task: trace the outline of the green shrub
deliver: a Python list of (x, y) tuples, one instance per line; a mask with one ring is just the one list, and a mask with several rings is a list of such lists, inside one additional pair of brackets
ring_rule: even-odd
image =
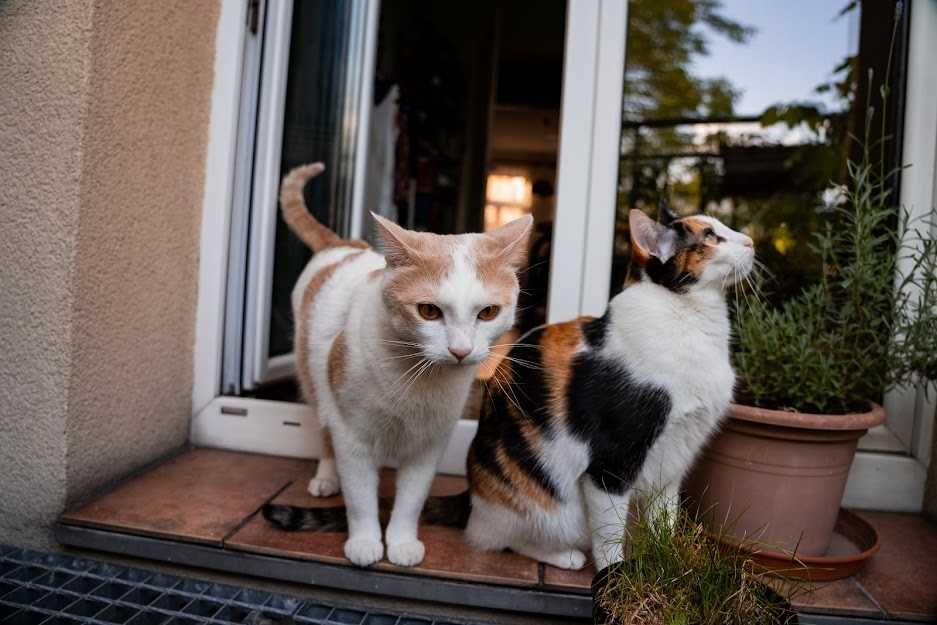
[[(937, 379), (937, 230), (932, 220), (911, 220), (906, 209), (896, 207), (891, 196), (891, 182), (901, 171), (886, 172), (873, 161), (867, 124), (862, 160), (848, 164), (848, 185), (835, 190), (842, 200), (827, 207), (825, 229), (815, 237), (814, 248), (822, 260), (821, 282), (805, 288), (798, 296), (777, 307), (770, 306), (757, 296), (742, 298), (735, 308), (736, 343), (733, 357), (739, 380), (739, 401), (762, 407), (824, 413), (846, 412), (865, 409), (868, 400), (879, 401), (885, 390)], [(867, 118), (871, 121), (875, 111), (870, 107)], [(883, 102), (888, 90), (881, 89)]]

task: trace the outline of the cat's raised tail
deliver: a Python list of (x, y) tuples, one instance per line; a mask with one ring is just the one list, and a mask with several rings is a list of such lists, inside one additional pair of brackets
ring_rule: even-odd
[(307, 181), (317, 176), (324, 171), (325, 167), (323, 163), (317, 162), (296, 167), (285, 176), (282, 182), (280, 192), (280, 200), (283, 219), (298, 238), (316, 252), (326, 248), (347, 245), (348, 243), (331, 230), (314, 218), (307, 208), (303, 194), (304, 187)]

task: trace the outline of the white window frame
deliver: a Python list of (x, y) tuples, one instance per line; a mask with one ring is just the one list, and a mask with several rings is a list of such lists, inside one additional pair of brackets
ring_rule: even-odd
[[(847, 483), (844, 503), (855, 507), (917, 512), (922, 509), (924, 492), (931, 455), (937, 397), (937, 388), (932, 384), (929, 394), (921, 387), (894, 390), (885, 399), (887, 423), (873, 430), (862, 440)], [(933, 70), (933, 60), (937, 54), (937, 0), (922, 0), (912, 3), (908, 50), (902, 160), (911, 165), (902, 171), (900, 201), (914, 219), (937, 217), (937, 91), (937, 74)]]
[[(551, 323), (584, 314), (602, 314), (608, 299), (616, 199), (618, 148), (628, 2), (620, 0), (568, 0), (557, 192), (557, 212), (554, 230), (548, 313)], [(222, 396), (220, 381), (224, 295), (231, 203), (234, 192), (236, 137), (247, 6), (247, 0), (223, 0), (216, 42), (216, 64), (206, 168), (201, 245), (200, 276), (194, 363), (192, 443), (200, 445), (301, 457), (319, 457), (321, 441), (318, 425), (304, 405)], [(911, 427), (891, 416), (888, 427), (901, 432), (909, 446), (903, 454), (861, 450), (857, 455), (844, 499), (848, 506), (917, 512), (921, 509), (934, 425), (935, 395), (929, 401), (917, 390), (888, 401), (895, 414), (911, 415)], [(937, 76), (928, 71), (937, 38), (937, 0), (915, 2), (912, 20), (905, 125), (904, 160), (915, 164), (902, 174), (902, 202), (913, 210), (925, 211), (934, 206), (937, 181)], [(464, 456), (475, 429), (474, 421), (462, 421), (457, 428), (441, 471), (464, 475)], [(353, 213), (353, 231), (360, 232), (361, 218)], [(306, 432), (297, 437), (297, 426)]]

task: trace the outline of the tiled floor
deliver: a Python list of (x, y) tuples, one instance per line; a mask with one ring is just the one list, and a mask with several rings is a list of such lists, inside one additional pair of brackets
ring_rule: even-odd
[[(343, 533), (288, 533), (273, 529), (257, 512), (266, 501), (308, 506), (335, 505), (341, 499), (317, 500), (304, 491), (313, 466), (310, 462), (206, 449), (191, 450), (132, 480), (83, 507), (63, 516), (62, 522), (146, 536), (184, 540), (237, 551), (346, 565), (342, 553)], [(795, 601), (804, 612), (927, 621), (937, 620), (937, 526), (913, 515), (873, 512), (861, 512), (880, 532), (882, 549), (859, 576), (822, 586)], [(484, 553), (473, 551), (463, 543), (458, 529), (428, 526), (421, 530), (428, 556), (420, 566), (406, 570), (383, 561), (376, 568), (385, 571), (568, 593), (587, 594), (594, 569), (570, 572), (539, 564), (511, 553)], [(465, 487), (462, 478), (439, 476), (432, 492), (438, 495), (451, 494)], [(392, 475), (384, 474), (381, 489), (383, 495), (392, 496)]]

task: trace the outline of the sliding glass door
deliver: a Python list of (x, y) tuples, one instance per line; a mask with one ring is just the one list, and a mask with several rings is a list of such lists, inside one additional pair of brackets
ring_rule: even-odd
[(256, 93), (256, 107), (243, 113), (256, 116), (252, 136), (242, 128), (238, 179), (250, 181), (250, 188), (235, 208), (227, 306), (223, 389), (230, 394), (258, 390), (265, 384), (290, 377), (293, 371), (290, 290), (312, 253), (289, 232), (278, 213), (277, 194), (280, 178), (293, 167), (311, 161), (324, 161), (328, 167), (322, 178), (309, 186), (307, 202), (318, 219), (345, 236), (359, 226), (364, 152), (358, 146), (366, 136), (368, 107), (362, 105), (369, 99), (373, 72), (369, 63), (377, 1), (313, 0), (261, 3), (257, 32), (248, 44), (262, 61), (257, 64), (255, 73), (245, 72), (244, 103)]
[[(242, 128), (238, 179), (251, 181), (235, 209), (228, 291), (223, 391), (291, 402), (297, 398), (293, 375), (291, 289), (312, 253), (291, 234), (277, 213), (277, 183), (291, 167), (314, 160), (327, 163), (326, 174), (309, 184), (306, 201), (317, 218), (344, 236), (371, 238), (370, 210), (411, 228), (444, 234), (489, 230), (529, 212), (535, 219), (530, 268), (524, 275), (519, 331), (562, 315), (579, 315), (583, 240), (574, 241), (568, 234), (584, 230), (591, 203), (613, 210), (620, 93), (625, 4), (616, 0), (593, 2), (490, 0), (468, 3), (445, 3), (410, 0), (393, 1), (313, 0), (265, 3), (254, 45), (259, 58), (256, 74), (245, 73), (245, 98), (257, 94), (252, 136)], [(591, 68), (599, 62), (606, 78), (604, 107), (596, 107), (598, 80)], [(594, 154), (593, 123), (606, 124), (601, 150)], [(549, 298), (558, 292), (560, 305)]]

